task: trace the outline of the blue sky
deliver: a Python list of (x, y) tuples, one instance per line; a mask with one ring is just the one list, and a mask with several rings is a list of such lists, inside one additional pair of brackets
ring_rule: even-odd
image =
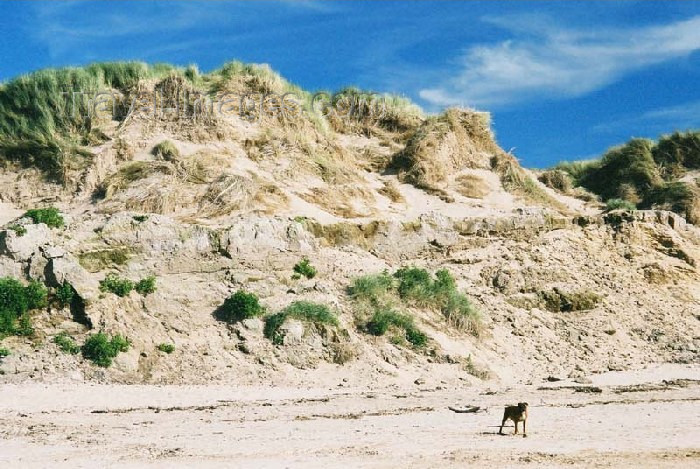
[(652, 137), (678, 129), (700, 128), (700, 2), (678, 1), (579, 2), (575, 1), (369, 2), (227, 2), (223, 1), (151, 2), (0, 2), (0, 81), (43, 67), (87, 64), (94, 61), (135, 60), (181, 64), (195, 63), (206, 72), (231, 59), (269, 64), (290, 80), (307, 89), (336, 89), (349, 85), (406, 95), (433, 113), (453, 104), (491, 111), (499, 144), (517, 155), (527, 166), (544, 167), (565, 159), (591, 158), (633, 136)]

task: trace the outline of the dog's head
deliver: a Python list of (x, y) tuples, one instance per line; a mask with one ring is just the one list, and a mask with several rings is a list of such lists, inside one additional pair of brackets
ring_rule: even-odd
[(523, 402), (519, 402), (521, 403), (518, 403), (518, 407), (521, 412), (522, 412), (526, 411), (528, 407), (528, 403)]

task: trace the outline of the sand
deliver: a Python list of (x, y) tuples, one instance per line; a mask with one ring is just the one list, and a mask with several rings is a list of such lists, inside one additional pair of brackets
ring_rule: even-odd
[[(358, 467), (369, 468), (424, 467), (700, 467), (700, 366), (662, 365), (641, 371), (592, 376), (595, 386), (566, 381), (538, 383), (503, 389), (481, 387), (445, 388), (417, 384), (409, 388), (307, 388), (212, 386), (143, 386), (27, 383), (0, 387), (4, 399), (0, 403), (0, 464), (4, 467), (182, 467), (303, 468)], [(528, 439), (512, 435), (512, 425), (505, 429), (506, 436), (497, 435), (503, 404), (529, 401)], [(484, 410), (473, 414), (456, 414), (446, 406), (478, 405)]]

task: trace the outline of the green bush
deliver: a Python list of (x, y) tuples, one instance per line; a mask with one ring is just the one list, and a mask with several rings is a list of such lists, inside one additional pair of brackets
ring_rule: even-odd
[(538, 178), (538, 180), (547, 186), (562, 193), (566, 194), (570, 192), (573, 186), (572, 183), (572, 176), (567, 172), (561, 169), (551, 169), (543, 172)]
[(176, 158), (180, 155), (179, 151), (175, 145), (169, 140), (166, 140), (159, 143), (153, 148), (152, 153), (155, 156), (164, 160), (169, 161)]
[(29, 285), (25, 286), (17, 280), (13, 278), (6, 277), (0, 279), (0, 334), (6, 334), (29, 335), (32, 333), (31, 322), (28, 312), (31, 310), (42, 308), (47, 305), (47, 290), (43, 285), (37, 282), (30, 282)]
[(58, 209), (51, 207), (47, 208), (41, 209), (32, 209), (26, 212), (23, 216), (31, 219), (34, 224), (38, 224), (43, 223), (52, 228), (60, 228), (64, 226), (64, 220)]
[(88, 337), (81, 349), (83, 357), (94, 362), (97, 366), (108, 367), (112, 364), (112, 360), (121, 352), (126, 352), (130, 345), (128, 340), (117, 334), (111, 338), (101, 331)]
[(100, 283), (100, 291), (112, 293), (120, 297), (127, 297), (134, 288), (134, 283), (127, 279), (123, 279), (115, 274), (108, 274)]
[(409, 315), (398, 313), (392, 310), (381, 310), (376, 312), (368, 322), (365, 327), (368, 333), (377, 336), (382, 336), (388, 332), (392, 327), (400, 330), (403, 334), (403, 338), (416, 347), (422, 347), (427, 344), (428, 339), (427, 335), (423, 333), (415, 326), (413, 318)]
[(0, 348), (0, 358), (3, 358), (8, 356), (11, 354), (9, 350), (6, 348)]
[(81, 349), (72, 338), (66, 332), (62, 332), (53, 338), (53, 341), (63, 352), (74, 355), (79, 353)]
[(626, 200), (616, 198), (612, 199), (606, 200), (606, 211), (621, 210), (633, 211), (637, 209), (635, 204)]
[(399, 269), (394, 275), (399, 280), (398, 293), (402, 299), (412, 301), (421, 304), (431, 301), (433, 285), (433, 281), (430, 274), (424, 269), (413, 267)]
[(283, 343), (284, 336), (279, 330), (286, 319), (291, 318), (318, 325), (322, 324), (325, 325), (336, 326), (339, 324), (336, 315), (325, 305), (304, 301), (296, 301), (291, 304), (281, 311), (273, 315), (269, 316), (265, 319), (264, 335), (275, 344), (279, 345)]
[(156, 287), (156, 276), (149, 276), (137, 282), (134, 288), (140, 295), (146, 296), (155, 292), (157, 288)]
[(69, 282), (65, 281), (57, 287), (54, 295), (57, 301), (61, 307), (69, 306), (72, 302), (75, 295), (75, 290)]
[(293, 269), (297, 277), (303, 276), (309, 279), (313, 278), (317, 275), (317, 270), (311, 265), (308, 258), (304, 258), (295, 265)]
[(687, 169), (700, 169), (700, 131), (692, 131), (690, 132), (676, 132), (670, 135), (662, 136), (653, 151), (653, 157), (656, 162), (661, 168), (661, 172), (666, 178), (679, 177), (683, 175)]
[(239, 290), (224, 301), (224, 303), (218, 312), (219, 318), (227, 322), (232, 323), (259, 316), (264, 313), (264, 308), (260, 305), (258, 297), (253, 293), (246, 292), (242, 290)]
[(171, 354), (175, 349), (175, 345), (166, 343), (162, 343), (157, 346), (158, 350), (167, 354)]

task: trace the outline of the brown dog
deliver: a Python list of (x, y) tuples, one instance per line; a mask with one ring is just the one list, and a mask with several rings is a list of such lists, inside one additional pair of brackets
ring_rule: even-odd
[(502, 431), (503, 427), (507, 420), (511, 420), (514, 422), (515, 428), (514, 434), (518, 434), (518, 422), (523, 421), (523, 437), (526, 437), (526, 428), (527, 412), (528, 404), (522, 402), (515, 406), (506, 406), (501, 426), (499, 430), (499, 434), (503, 435)]

